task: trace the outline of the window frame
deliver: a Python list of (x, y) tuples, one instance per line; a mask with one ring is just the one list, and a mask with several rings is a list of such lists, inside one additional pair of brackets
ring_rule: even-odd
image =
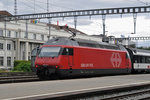
[(9, 66), (10, 68), (11, 64), (11, 57), (7, 57), (7, 66)]
[(4, 44), (2, 43), (0, 43), (0, 50), (3, 50), (4, 48)]
[(11, 44), (7, 44), (7, 50), (11, 50)]
[(0, 29), (0, 36), (3, 36), (3, 32), (4, 33), (2, 29)]
[(41, 35), (41, 40), (45, 41), (44, 40), (44, 35)]
[(4, 57), (0, 56), (0, 66), (4, 66)]
[(7, 37), (11, 37), (11, 31), (9, 29), (7, 32)]

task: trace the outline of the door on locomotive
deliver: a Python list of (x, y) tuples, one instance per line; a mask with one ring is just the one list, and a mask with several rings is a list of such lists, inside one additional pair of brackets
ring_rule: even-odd
[[(73, 61), (74, 49), (72, 48), (63, 48), (62, 56), (63, 55), (64, 55), (68, 58), (66, 60), (68, 61), (65, 61), (67, 64), (67, 69), (69, 69), (69, 73), (72, 73), (73, 65)], [(69, 63), (67, 63), (67, 62), (68, 62)]]

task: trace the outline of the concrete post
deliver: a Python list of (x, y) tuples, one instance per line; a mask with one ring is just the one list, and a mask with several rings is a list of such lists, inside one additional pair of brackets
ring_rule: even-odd
[(29, 50), (28, 49), (29, 43), (27, 42), (25, 42), (25, 60), (29, 61), (28, 60), (28, 54)]
[(105, 36), (105, 23), (106, 15), (102, 15), (103, 28), (103, 36)]
[(8, 69), (7, 66), (7, 39), (6, 38), (7, 34), (6, 36), (7, 32), (7, 22), (5, 20), (4, 25), (5, 34), (4, 37), (5, 37), (4, 42), (4, 52), (5, 50), (4, 55), (4, 68), (5, 66), (7, 70)]
[(136, 34), (136, 23), (137, 17), (137, 13), (133, 13), (134, 26), (134, 34)]
[(17, 38), (15, 44), (16, 42), (16, 60), (20, 60), (20, 42), (19, 38)]
[(4, 55), (4, 66), (7, 70), (8, 69), (7, 66), (7, 40), (5, 38), (4, 45), (4, 52), (5, 50)]
[(14, 61), (15, 59), (14, 60), (15, 54), (14, 55), (15, 51), (14, 49), (16, 48), (14, 48), (15, 46), (15, 42), (13, 40), (11, 52), (12, 52), (11, 62), (11, 66), (13, 69), (14, 65)]

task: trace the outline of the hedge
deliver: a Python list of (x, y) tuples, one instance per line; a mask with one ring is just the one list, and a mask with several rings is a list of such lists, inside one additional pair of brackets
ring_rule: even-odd
[(15, 61), (14, 62), (14, 67), (12, 71), (16, 71), (25, 72), (31, 72), (31, 62), (29, 61), (17, 60)]

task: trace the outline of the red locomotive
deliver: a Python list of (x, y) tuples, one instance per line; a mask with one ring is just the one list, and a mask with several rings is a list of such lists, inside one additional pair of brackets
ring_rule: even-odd
[(128, 53), (124, 47), (120, 46), (112, 45), (105, 43), (100, 43), (92, 41), (81, 40), (65, 38), (58, 38), (47, 41), (43, 46), (39, 48), (38, 53), (35, 60), (35, 67), (37, 71), (37, 75), (42, 79), (56, 76), (63, 77), (71, 77), (90, 76), (114, 74), (124, 74), (131, 73), (132, 66), (129, 54)]

